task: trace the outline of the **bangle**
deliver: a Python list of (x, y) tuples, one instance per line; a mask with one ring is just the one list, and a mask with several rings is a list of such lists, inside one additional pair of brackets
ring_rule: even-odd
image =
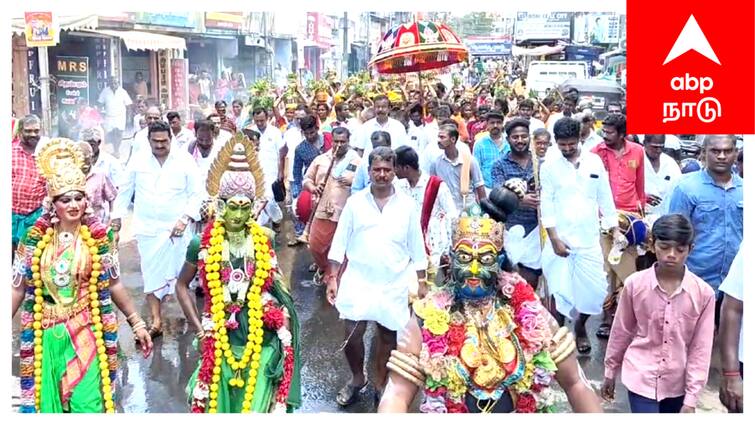
[(740, 377), (740, 371), (738, 370), (733, 371), (733, 370), (728, 371), (724, 370), (723, 369), (722, 374), (725, 377)]
[(133, 312), (133, 313), (127, 316), (126, 318), (129, 323), (131, 322), (131, 320), (133, 317), (138, 315), (138, 313), (137, 312)]
[(132, 326), (132, 330), (134, 333), (139, 330), (142, 329), (146, 328), (146, 323), (143, 321), (141, 320)]

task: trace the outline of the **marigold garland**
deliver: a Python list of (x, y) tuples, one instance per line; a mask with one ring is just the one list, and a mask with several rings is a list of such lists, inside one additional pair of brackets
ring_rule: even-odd
[[(258, 373), (264, 332), (263, 326), (278, 332), (284, 345), (284, 372), (276, 397), (276, 411), (281, 400), (285, 408), (293, 367), (293, 350), (290, 346), (290, 334), (285, 327), (286, 310), (275, 306), (269, 293), (273, 283), (274, 267), (273, 263), (274, 253), (271, 242), (262, 228), (255, 222), (250, 223), (249, 229), (254, 247), (254, 267), (247, 270), (252, 282), (248, 290), (247, 299), (249, 330), (245, 347), (240, 359), (236, 359), (230, 347), (228, 331), (237, 328), (226, 317), (226, 313), (234, 315), (239, 311), (233, 307), (226, 309), (223, 292), (223, 282), (230, 273), (229, 266), (223, 267), (223, 248), (225, 229), (220, 221), (215, 221), (208, 225), (201, 239), (201, 247), (206, 247), (206, 257), (198, 262), (200, 277), (210, 298), (205, 307), (205, 314), (211, 317), (212, 328), (202, 342), (202, 359), (192, 402), (192, 411), (198, 413), (217, 413), (218, 398), (223, 360), (234, 371), (235, 376), (228, 381), (231, 387), (246, 388), (242, 405), (242, 413), (250, 412)], [(241, 377), (248, 366), (250, 371), (245, 382)], [(210, 399), (205, 407), (205, 392)], [(286, 333), (288, 333), (288, 344), (286, 344)]]
[[(26, 278), (33, 284), (27, 288), (22, 312), (21, 361), (22, 413), (40, 412), (41, 402), (43, 346), (42, 340), (43, 334), (44, 306), (41, 258), (46, 248), (57, 235), (49, 219), (49, 214), (45, 214), (39, 218), (28, 232), (24, 248), (32, 252), (26, 265)], [(115, 413), (113, 397), (115, 376), (117, 367), (117, 324), (110, 297), (109, 287), (109, 270), (104, 270), (100, 261), (103, 255), (108, 253), (109, 240), (106, 228), (93, 217), (83, 217), (79, 235), (87, 246), (91, 261), (91, 272), (85, 292), (80, 295), (79, 301), (89, 300), (88, 307), (91, 323), (94, 327), (96, 357), (100, 371), (102, 394), (106, 413)]]

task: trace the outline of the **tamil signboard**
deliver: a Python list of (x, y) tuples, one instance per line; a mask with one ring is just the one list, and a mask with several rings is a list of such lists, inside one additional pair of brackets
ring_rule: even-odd
[(511, 37), (507, 35), (501, 36), (491, 36), (487, 37), (479, 36), (465, 38), (464, 42), (465, 46), (469, 48), (470, 54), (474, 56), (500, 56), (511, 55), (512, 45)]
[(570, 39), (571, 33), (571, 12), (565, 12), (538, 13), (528, 12), (518, 12), (515, 24), (515, 41), (519, 42), (529, 40), (558, 40), (562, 39), (566, 40)]
[(172, 96), (171, 109), (178, 111), (188, 111), (189, 102), (188, 101), (188, 87), (187, 83), (188, 67), (188, 59), (171, 59), (170, 66), (171, 80), (171, 92)]
[(56, 91), (57, 104), (58, 126), (60, 137), (76, 138), (75, 129), (78, 122), (78, 106), (80, 99), (89, 100), (89, 58), (76, 56), (57, 56), (55, 63)]
[(25, 34), (27, 47), (48, 47), (57, 45), (59, 34), (59, 29), (54, 21), (52, 12), (25, 12)]

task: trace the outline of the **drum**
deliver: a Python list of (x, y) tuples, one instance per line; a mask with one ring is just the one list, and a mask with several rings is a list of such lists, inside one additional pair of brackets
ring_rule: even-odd
[(312, 210), (313, 205), (312, 202), (312, 194), (307, 190), (302, 190), (299, 195), (297, 199), (296, 210), (296, 214), (299, 222), (306, 224), (310, 217)]

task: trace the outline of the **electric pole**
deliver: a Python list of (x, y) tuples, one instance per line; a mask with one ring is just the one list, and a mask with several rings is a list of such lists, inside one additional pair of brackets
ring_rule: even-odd
[(341, 79), (343, 80), (348, 77), (349, 72), (349, 54), (348, 31), (349, 25), (348, 16), (348, 12), (344, 12), (343, 17), (343, 55), (342, 64)]

